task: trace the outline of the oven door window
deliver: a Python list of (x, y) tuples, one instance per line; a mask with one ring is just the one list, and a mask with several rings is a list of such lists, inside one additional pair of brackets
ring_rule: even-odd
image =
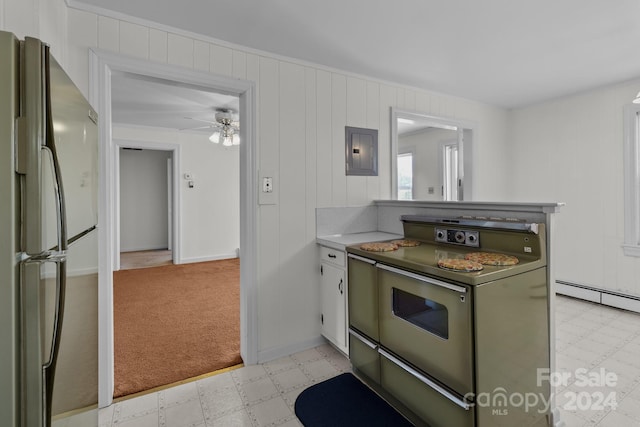
[(393, 311), (394, 315), (403, 319), (423, 329), (444, 339), (448, 339), (448, 311), (446, 307), (436, 302), (407, 292), (393, 287), (392, 291)]

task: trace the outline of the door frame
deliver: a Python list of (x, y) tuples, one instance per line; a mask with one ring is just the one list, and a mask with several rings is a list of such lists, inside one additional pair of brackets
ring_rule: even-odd
[(114, 187), (114, 207), (113, 226), (114, 224), (113, 267), (114, 271), (120, 270), (120, 240), (121, 240), (120, 229), (120, 148), (127, 148), (162, 151), (171, 153), (171, 161), (173, 172), (172, 176), (168, 177), (171, 183), (168, 193), (173, 195), (169, 220), (171, 225), (168, 240), (173, 244), (172, 255), (172, 260), (174, 264), (182, 264), (181, 251), (181, 222), (180, 207), (182, 202), (181, 195), (181, 186), (179, 185), (180, 167), (180, 155), (181, 148), (180, 144), (149, 141), (139, 141), (120, 139), (114, 139), (113, 177)]
[(114, 380), (113, 318), (113, 288), (114, 202), (114, 168), (113, 161), (115, 146), (112, 136), (112, 124), (111, 75), (113, 71), (122, 71), (205, 88), (238, 96), (243, 125), (240, 130), (241, 141), (240, 152), (240, 242), (241, 253), (240, 274), (240, 350), (242, 359), (247, 366), (258, 362), (257, 288), (257, 196), (258, 192), (257, 171), (256, 110), (256, 87), (255, 82), (227, 77), (162, 63), (130, 57), (98, 49), (89, 49), (89, 100), (99, 115), (99, 154), (101, 171), (99, 183), (99, 328), (98, 344), (99, 350), (99, 407), (107, 407), (113, 402)]

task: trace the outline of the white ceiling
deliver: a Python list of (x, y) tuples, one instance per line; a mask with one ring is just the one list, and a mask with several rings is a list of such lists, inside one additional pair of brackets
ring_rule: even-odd
[(247, 0), (239, 1), (187, 0), (76, 0), (81, 2), (209, 36), (229, 42), (390, 81), (442, 92), (505, 107), (518, 107), (604, 85), (640, 77), (640, 2), (636, 0), (485, 0), (481, 1), (465, 0)]
[(232, 109), (237, 114), (239, 106), (239, 98), (235, 96), (212, 92), (204, 88), (185, 85), (179, 85), (175, 82), (158, 79), (121, 72), (112, 72), (112, 119), (114, 123), (120, 124), (166, 128), (206, 133), (212, 133), (212, 129), (207, 121), (215, 122), (215, 109), (220, 108)]

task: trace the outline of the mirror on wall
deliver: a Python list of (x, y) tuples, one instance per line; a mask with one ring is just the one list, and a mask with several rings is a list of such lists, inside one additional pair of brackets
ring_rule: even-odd
[(391, 145), (392, 151), (391, 155), (392, 199), (404, 200), (451, 201), (472, 200), (471, 163), (471, 153), (474, 129), (472, 124), (464, 121), (434, 116), (391, 108)]

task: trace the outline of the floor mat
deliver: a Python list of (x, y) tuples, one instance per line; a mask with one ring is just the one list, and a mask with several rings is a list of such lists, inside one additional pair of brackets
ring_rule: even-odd
[(352, 374), (345, 373), (308, 388), (299, 395), (295, 403), (295, 413), (305, 427), (352, 427), (356, 426), (379, 427), (409, 427), (413, 425), (408, 421), (393, 408)]

